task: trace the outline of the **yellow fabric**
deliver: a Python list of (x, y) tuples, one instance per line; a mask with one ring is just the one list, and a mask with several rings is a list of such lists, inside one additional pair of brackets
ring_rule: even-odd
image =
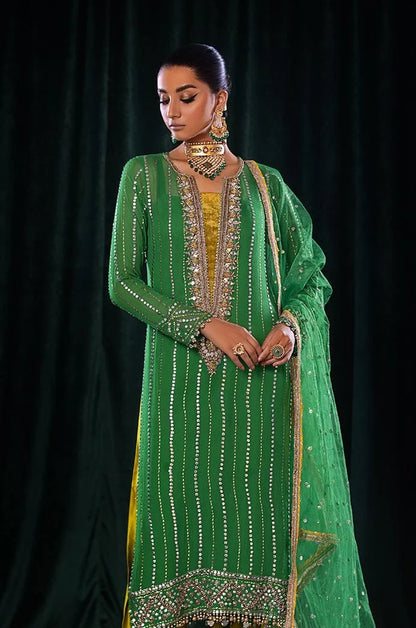
[(139, 449), (140, 427), (140, 412), (139, 414), (138, 427), (136, 445), (134, 465), (130, 493), (130, 499), (128, 520), (127, 543), (127, 584), (125, 596), (122, 628), (131, 628), (130, 620), (128, 610), (128, 591), (130, 575), (130, 571), (132, 563), (135, 540), (137, 513), (137, 485), (138, 465)]
[(201, 195), (201, 199), (204, 223), (208, 271), (211, 294), (213, 293), (215, 277), (217, 248), (221, 203), (221, 193), (203, 192)]

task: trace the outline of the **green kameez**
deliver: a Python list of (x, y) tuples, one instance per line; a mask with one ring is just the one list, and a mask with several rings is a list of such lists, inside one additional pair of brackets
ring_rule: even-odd
[[(194, 178), (177, 172), (165, 154), (135, 157), (124, 166), (114, 223), (109, 276), (111, 301), (148, 324), (142, 389), (137, 488), (137, 521), (129, 587), (130, 626), (178, 626), (193, 618), (268, 623), (285, 628), (294, 625), (295, 601), (298, 627), (373, 626), (356, 549), (339, 424), (330, 385), (327, 325), (324, 307), (331, 290), (321, 271), (325, 256), (312, 239), (310, 217), (274, 169), (242, 161), (239, 174), (223, 181), (214, 289), (210, 291), (201, 200)], [(261, 343), (283, 310), (298, 328), (298, 356), (281, 368), (265, 367), (241, 371), (197, 330), (212, 314), (246, 327)], [(147, 281), (141, 276), (145, 264)]]

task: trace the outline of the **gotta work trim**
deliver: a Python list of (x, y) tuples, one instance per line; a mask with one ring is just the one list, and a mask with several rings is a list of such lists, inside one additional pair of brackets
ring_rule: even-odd
[(281, 312), (281, 281), (279, 257), (279, 251), (273, 225), (273, 213), (268, 190), (264, 177), (257, 163), (251, 159), (245, 162), (249, 168), (255, 179), (261, 196), (265, 214), (269, 240), (271, 248), (275, 267), (278, 290), (277, 307), (279, 317)]
[(288, 581), (277, 578), (236, 574), (210, 569), (197, 569), (165, 583), (129, 594), (130, 602), (130, 618), (132, 628), (149, 628), (153, 627), (178, 628), (187, 622), (202, 619), (213, 622), (220, 621), (225, 625), (229, 622), (252, 622), (266, 624), (271, 624), (277, 628), (284, 628), (286, 615), (286, 602)]

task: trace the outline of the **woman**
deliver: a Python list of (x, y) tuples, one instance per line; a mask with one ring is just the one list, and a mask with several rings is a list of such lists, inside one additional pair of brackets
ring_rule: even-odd
[[(237, 158), (228, 148), (225, 115), (230, 85), (222, 58), (213, 47), (196, 44), (175, 51), (159, 70), (157, 87), (162, 117), (177, 145), (170, 153), (135, 157), (126, 164), (121, 179), (113, 231), (109, 277), (111, 301), (148, 324), (138, 437), (129, 523), (129, 562), (130, 580), (124, 626), (179, 626), (191, 621), (261, 623), (284, 627), (373, 626), (355, 543), (343, 450), (329, 375), (328, 326), (324, 306), (332, 290), (321, 272), (325, 256), (312, 238), (310, 217), (275, 169)], [(141, 277), (146, 264), (147, 282)]]

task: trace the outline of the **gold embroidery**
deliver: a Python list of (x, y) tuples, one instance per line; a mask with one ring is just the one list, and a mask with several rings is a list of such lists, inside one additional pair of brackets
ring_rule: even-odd
[[(210, 312), (215, 317), (226, 319), (230, 316), (234, 289), (234, 280), (238, 256), (240, 229), (240, 201), (241, 191), (238, 175), (225, 179), (221, 202), (221, 209), (217, 250), (216, 269), (213, 294), (210, 290), (201, 199), (195, 179), (182, 174), (177, 171), (178, 177), (178, 184), (184, 215), (185, 236), (187, 248), (188, 270), (193, 303), (197, 308)], [(208, 370), (211, 374), (215, 373), (223, 357), (224, 353), (209, 340), (203, 337), (197, 343), (197, 349), (206, 363)]]
[(266, 183), (263, 175), (259, 167), (255, 161), (246, 161), (247, 166), (249, 167), (256, 181), (261, 197), (265, 213), (269, 240), (272, 251), (274, 263), (276, 271), (276, 276), (278, 288), (277, 310), (279, 317), (281, 312), (281, 280), (279, 260), (279, 251), (274, 231), (273, 220), (273, 214), (269, 195)]
[(339, 542), (338, 538), (333, 534), (299, 529), (299, 541), (308, 541), (316, 543), (318, 546), (316, 552), (307, 559), (299, 570), (299, 576), (298, 580), (297, 593), (300, 594), (311, 579), (316, 570), (326, 557), (335, 550)]
[(283, 628), (286, 614), (287, 580), (270, 577), (236, 574), (210, 569), (198, 569), (178, 577), (168, 582), (139, 591), (130, 593), (130, 615), (132, 628), (147, 626), (163, 626), (167, 628), (175, 628), (181, 626), (187, 622), (202, 619), (209, 621), (221, 621), (225, 624), (232, 621), (272, 624), (277, 628)]

